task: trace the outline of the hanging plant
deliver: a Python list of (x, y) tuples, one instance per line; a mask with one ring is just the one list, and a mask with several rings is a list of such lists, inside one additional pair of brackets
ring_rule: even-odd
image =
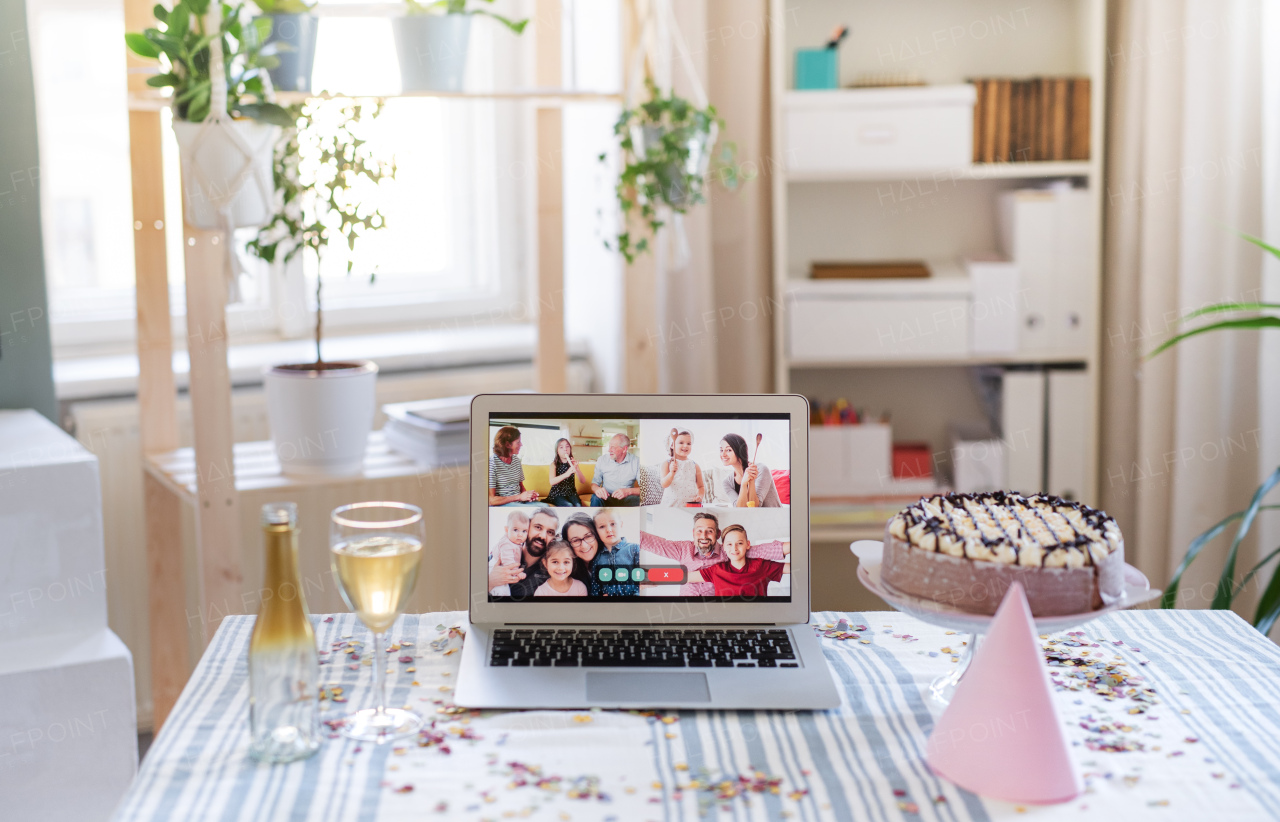
[[(286, 263), (305, 248), (312, 249), (320, 259), (331, 241), (342, 237), (348, 248), (347, 274), (355, 269), (355, 251), (362, 238), (386, 226), (386, 218), (379, 207), (371, 205), (360, 192), (395, 177), (395, 158), (381, 154), (367, 139), (364, 132), (382, 111), (382, 101), (359, 101), (342, 98), (329, 100), (315, 99), (289, 107), (288, 113), (294, 126), (277, 145), (273, 171), (275, 191), (275, 214), (246, 247), (249, 252), (269, 263)], [(316, 272), (316, 363), (322, 363), (322, 277)], [(369, 267), (370, 283), (376, 280), (376, 268)]]
[(188, 122), (203, 122), (210, 112), (212, 89), (210, 74), (210, 45), (220, 38), (222, 43), (227, 94), (227, 112), (232, 115), (286, 127), (292, 124), (284, 108), (266, 100), (262, 73), (278, 64), (274, 45), (266, 43), (271, 27), (270, 18), (259, 18), (247, 23), (241, 20), (243, 5), (233, 6), (220, 2), (221, 22), (218, 32), (206, 31), (205, 18), (212, 0), (176, 0), (171, 10), (157, 4), (152, 11), (160, 26), (125, 35), (126, 44), (136, 55), (160, 61), (162, 72), (147, 79), (147, 86), (172, 89), (172, 104), (175, 119)]
[[(664, 96), (651, 79), (646, 79), (649, 101), (623, 111), (614, 126), (614, 134), (620, 141), (624, 165), (615, 188), (624, 223), (623, 229), (612, 242), (605, 240), (606, 247), (619, 251), (630, 264), (650, 247), (648, 238), (632, 239), (628, 219), (634, 214), (639, 216), (655, 234), (664, 224), (660, 217), (660, 208), (665, 205), (678, 214), (685, 214), (690, 207), (705, 202), (705, 188), (718, 133), (724, 124), (713, 105), (700, 108), (673, 93)], [(724, 142), (716, 159), (715, 175), (727, 189), (734, 190), (743, 179), (736, 164), (736, 144)], [(600, 162), (607, 162), (607, 154), (599, 155)]]

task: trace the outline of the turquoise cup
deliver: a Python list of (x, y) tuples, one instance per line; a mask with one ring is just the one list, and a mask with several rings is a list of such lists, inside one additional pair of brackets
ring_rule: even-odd
[(795, 56), (795, 90), (825, 90), (838, 88), (838, 49), (821, 48), (819, 49), (797, 49)]

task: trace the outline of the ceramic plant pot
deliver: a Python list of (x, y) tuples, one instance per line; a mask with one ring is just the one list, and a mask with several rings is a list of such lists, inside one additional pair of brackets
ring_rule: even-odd
[(427, 14), (396, 17), (391, 20), (402, 80), (402, 92), (435, 91), (456, 92), (462, 90), (469, 40), (470, 16), (459, 14)]
[(280, 65), (268, 70), (273, 87), (278, 91), (310, 92), (319, 19), (311, 13), (267, 14), (272, 24), (267, 43), (280, 45), (276, 55)]
[(344, 476), (360, 473), (375, 414), (377, 365), (368, 361), (275, 366), (263, 372), (268, 414), (274, 448), (285, 474)]
[[(683, 169), (674, 164), (659, 173), (664, 192), (670, 205), (677, 208), (683, 208), (690, 205), (690, 194), (684, 183), (686, 174), (698, 177), (705, 177), (708, 172), (710, 164), (710, 147), (713, 136), (702, 132), (692, 137), (688, 144), (688, 158)], [(631, 133), (633, 146), (637, 157), (643, 161), (647, 155), (649, 148), (660, 144), (664, 135), (664, 129), (660, 126), (633, 126)]]

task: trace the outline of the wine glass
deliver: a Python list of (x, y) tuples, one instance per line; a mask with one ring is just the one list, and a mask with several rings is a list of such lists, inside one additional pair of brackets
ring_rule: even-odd
[(421, 508), (406, 503), (373, 501), (343, 505), (332, 512), (330, 534), (331, 561), (343, 598), (362, 623), (374, 633), (374, 665), (377, 707), (357, 711), (345, 717), (342, 732), (347, 737), (379, 743), (420, 731), (423, 719), (413, 711), (386, 707), (386, 632), (401, 613), (415, 586), (421, 564), (424, 527)]

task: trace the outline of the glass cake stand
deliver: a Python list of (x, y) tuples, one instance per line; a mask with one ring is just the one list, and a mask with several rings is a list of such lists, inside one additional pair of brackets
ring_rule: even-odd
[[(949, 703), (955, 688), (972, 660), (977, 646), (992, 621), (993, 616), (964, 612), (952, 606), (906, 594), (885, 583), (880, 574), (884, 543), (872, 539), (852, 542), (849, 549), (859, 558), (858, 576), (863, 585), (897, 610), (930, 624), (969, 635), (957, 656), (958, 662), (951, 671), (934, 679), (928, 687), (929, 698), (939, 707), (945, 707)], [(1120, 598), (1096, 610), (1077, 614), (1034, 618), (1036, 630), (1041, 633), (1058, 632), (1081, 625), (1106, 614), (1131, 608), (1158, 598), (1162, 592), (1152, 589), (1144, 574), (1127, 563), (1124, 567), (1125, 590)]]

